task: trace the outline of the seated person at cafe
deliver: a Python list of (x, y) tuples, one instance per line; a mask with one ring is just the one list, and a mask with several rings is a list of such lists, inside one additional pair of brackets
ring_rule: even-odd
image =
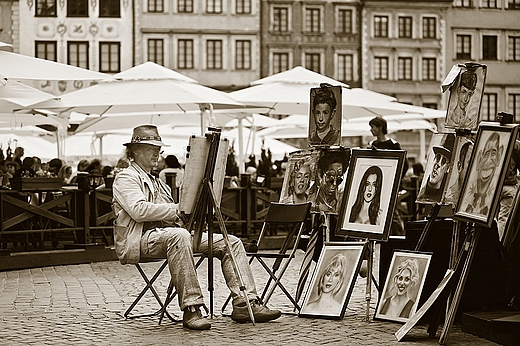
[[(166, 258), (173, 283), (178, 293), (178, 303), (183, 312), (183, 326), (188, 329), (199, 330), (210, 329), (211, 325), (207, 319), (202, 316), (201, 306), (207, 311), (194, 264), (192, 237), (189, 231), (182, 227), (182, 221), (179, 216), (179, 205), (173, 202), (170, 188), (163, 182), (151, 174), (153, 168), (157, 166), (162, 145), (167, 146), (162, 140), (155, 125), (141, 125), (134, 128), (131, 141), (125, 144), (127, 158), (131, 161), (131, 165), (117, 174), (113, 184), (113, 210), (116, 216), (114, 227), (115, 247), (117, 256), (122, 264), (134, 264), (139, 262), (142, 258)], [(253, 275), (247, 259), (242, 241), (235, 236), (229, 235), (229, 250), (221, 234), (213, 234), (213, 255), (220, 259), (223, 274), (233, 299), (233, 311), (231, 317), (235, 322), (244, 323), (251, 321), (245, 298), (240, 295), (239, 281), (233, 268), (233, 259), (228, 252), (232, 253), (242, 277), (256, 322), (265, 322), (276, 319), (281, 316), (281, 311), (271, 310), (262, 304), (258, 298)], [(208, 233), (203, 232), (200, 247), (201, 251), (206, 254), (208, 250)]]
[(21, 168), (16, 171), (14, 176), (18, 178), (22, 178), (20, 177), (26, 178), (33, 177), (36, 175), (34, 169), (33, 171), (34, 159), (31, 157), (27, 157), (23, 160)]
[(58, 158), (55, 158), (49, 161), (49, 171), (51, 175), (51, 176), (56, 177), (58, 176), (59, 171), (63, 165), (63, 164), (62, 160)]

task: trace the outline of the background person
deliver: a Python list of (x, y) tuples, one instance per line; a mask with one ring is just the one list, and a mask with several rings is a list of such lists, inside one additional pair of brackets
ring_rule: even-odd
[(175, 182), (177, 187), (180, 187), (182, 183), (184, 175), (184, 170), (182, 166), (175, 155), (167, 155), (164, 160), (165, 164), (165, 168), (160, 171), (159, 177), (162, 181), (166, 183), (166, 173), (176, 173), (176, 178)]
[(309, 137), (309, 144), (314, 145), (339, 145), (341, 138), (341, 131), (333, 126), (332, 122), (336, 114), (337, 101), (331, 85), (323, 85), (318, 89), (314, 89), (317, 90), (312, 101), (312, 114), (315, 125), (315, 131), (312, 132)]
[(380, 208), (380, 199), (383, 175), (381, 169), (377, 166), (370, 166), (365, 172), (362, 178), (358, 189), (358, 193), (354, 204), (351, 209), (349, 220), (349, 222), (365, 224), (378, 225), (380, 224), (380, 215), (382, 210)]
[[(138, 263), (141, 257), (152, 258), (167, 258), (172, 281), (178, 293), (178, 302), (183, 314), (183, 326), (190, 329), (201, 330), (208, 329), (212, 326), (201, 314), (200, 307), (205, 307), (202, 292), (200, 287), (193, 257), (192, 237), (189, 231), (181, 227), (182, 221), (179, 217), (178, 204), (174, 203), (171, 194), (171, 189), (163, 182), (151, 174), (152, 170), (158, 163), (161, 147), (167, 145), (163, 143), (155, 125), (141, 125), (133, 129), (132, 141), (125, 143), (127, 157), (131, 162), (130, 166), (116, 174), (113, 186), (113, 210), (116, 216), (114, 231), (116, 254), (122, 264)], [(253, 275), (247, 259), (242, 241), (236, 237), (229, 235), (229, 241), (232, 252), (244, 282), (256, 322), (266, 322), (280, 317), (281, 311), (268, 309), (256, 298), (257, 294)], [(240, 295), (239, 282), (233, 269), (233, 263), (221, 234), (214, 234), (213, 253), (221, 262), (222, 270), (233, 299), (232, 319), (241, 323), (251, 321), (245, 299)], [(206, 255), (208, 248), (208, 236), (206, 232), (202, 235), (200, 250)]]

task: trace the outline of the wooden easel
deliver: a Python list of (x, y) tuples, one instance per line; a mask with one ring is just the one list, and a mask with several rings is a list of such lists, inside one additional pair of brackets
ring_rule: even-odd
[(212, 318), (214, 314), (213, 306), (214, 302), (213, 271), (213, 213), (216, 215), (221, 233), (233, 266), (234, 271), (238, 281), (240, 290), (244, 296), (250, 317), (254, 326), (255, 324), (254, 316), (247, 294), (246, 287), (231, 249), (228, 233), (225, 224), (215, 193), (213, 186), (213, 175), (217, 158), (220, 139), (220, 129), (211, 129), (206, 134), (206, 138), (210, 143), (204, 175), (201, 186), (199, 188), (199, 196), (189, 220), (187, 227), (188, 230), (194, 230), (194, 251), (200, 251), (201, 239), (205, 224), (207, 225), (208, 239), (208, 290), (210, 293), (210, 314)]

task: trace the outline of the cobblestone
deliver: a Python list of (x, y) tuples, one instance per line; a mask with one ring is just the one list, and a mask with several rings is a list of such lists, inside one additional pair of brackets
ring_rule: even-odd
[[(377, 299), (377, 292), (374, 287), (367, 323), (365, 293), (366, 279), (358, 277), (343, 320), (332, 320), (313, 318), (300, 318), (293, 312), (292, 305), (278, 288), (269, 302), (269, 306), (285, 312), (279, 320), (261, 324), (237, 324), (219, 311), (229, 292), (223, 279), (218, 260), (214, 261), (214, 312), (211, 330), (197, 332), (184, 329), (181, 323), (173, 323), (167, 319), (159, 326), (157, 317), (125, 319), (121, 316), (143, 287), (143, 282), (134, 266), (120, 264), (116, 261), (0, 272), (0, 345), (158, 345), (171, 344), (194, 345), (367, 345), (438, 345), (438, 337), (430, 338), (426, 332), (427, 324), (414, 327), (400, 343), (393, 336), (402, 324), (373, 320)], [(455, 324), (449, 334), (448, 345), (496, 345), (492, 342), (462, 332), (460, 326)], [(299, 265), (303, 255), (299, 253), (281, 282), (293, 293), (296, 286)], [(144, 313), (156, 310), (158, 306), (151, 294), (147, 294), (136, 308), (138, 312)], [(207, 260), (199, 267), (199, 280), (205, 293), (206, 303), (209, 307), (209, 294), (207, 290)], [(258, 264), (252, 264), (259, 291), (267, 281), (267, 274)], [(166, 293), (169, 277), (166, 272), (158, 280), (155, 286), (162, 297)], [(143, 266), (147, 272), (153, 272), (160, 263), (148, 263)], [(182, 316), (175, 301), (168, 310), (178, 316)], [(225, 313), (231, 313), (230, 306)]]

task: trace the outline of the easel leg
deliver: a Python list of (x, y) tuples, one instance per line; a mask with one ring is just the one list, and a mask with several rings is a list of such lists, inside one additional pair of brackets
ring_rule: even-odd
[(367, 270), (368, 274), (366, 278), (367, 279), (366, 284), (366, 292), (365, 296), (366, 302), (366, 308), (365, 321), (368, 322), (370, 321), (370, 312), (371, 290), (372, 279), (373, 257), (373, 250), (374, 248), (373, 241), (368, 240), (367, 243), (367, 251), (368, 255), (367, 264)]
[(461, 275), (456, 287), (452, 302), (450, 305), (446, 320), (439, 340), (439, 344), (444, 345), (447, 341), (449, 332), (450, 332), (460, 301), (465, 284), (468, 276), (472, 261), (474, 257), (476, 247), (480, 233), (480, 228), (473, 226), (472, 233), (472, 238), (470, 242), (465, 242), (463, 251), (468, 251), (467, 256), (462, 269)]

